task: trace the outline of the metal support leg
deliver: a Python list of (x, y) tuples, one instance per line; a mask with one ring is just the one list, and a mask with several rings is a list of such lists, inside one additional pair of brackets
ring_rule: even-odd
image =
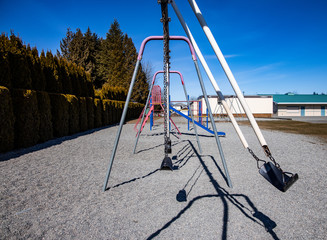
[[(190, 110), (191, 112), (190, 106), (188, 106), (188, 118), (190, 115)], [(188, 119), (188, 132), (190, 130), (189, 127), (189, 125), (190, 121)], [(189, 102), (189, 94), (187, 97), (187, 101)]]
[(140, 123), (140, 127), (138, 131), (137, 136), (134, 147), (133, 152), (135, 155), (135, 152), (139, 138), (140, 134), (141, 134), (141, 130), (145, 115), (146, 115), (146, 109), (147, 109), (150, 98), (152, 91), (154, 83), (155, 77), (154, 75), (154, 78), (151, 84), (149, 93), (147, 99), (144, 112), (143, 111), (142, 119)]
[[(191, 110), (191, 115), (193, 126), (193, 128), (195, 132), (198, 145), (200, 152), (201, 153), (202, 153), (202, 149), (200, 143), (197, 130), (196, 126), (194, 122), (194, 118), (193, 113)], [(183, 86), (186, 99), (188, 107), (188, 109), (190, 109), (190, 105), (186, 89), (185, 84), (184, 82)]]
[(199, 80), (201, 87), (205, 100), (208, 110), (210, 119), (214, 133), (216, 141), (220, 155), (223, 165), (229, 187), (232, 188), (232, 183), (229, 174), (226, 162), (224, 156), (221, 144), (218, 136), (216, 127), (212, 113), (210, 105), (208, 99), (204, 84), (200, 71), (197, 61), (194, 61), (195, 66)]
[(126, 100), (121, 118), (120, 123), (116, 136), (110, 160), (107, 172), (106, 177), (103, 188), (103, 191), (106, 191), (107, 186), (109, 178), (116, 152), (122, 129), (126, 116), (132, 92), (133, 87), (135, 83), (136, 76), (139, 68), (140, 62), (140, 60), (137, 60), (133, 75), (130, 85), (128, 93)]

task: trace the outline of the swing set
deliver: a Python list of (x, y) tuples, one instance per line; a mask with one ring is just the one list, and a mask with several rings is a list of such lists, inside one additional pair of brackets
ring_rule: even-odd
[[(248, 106), (242, 93), (218, 45), (199, 8), (195, 0), (188, 0), (188, 1), (221, 65), (244, 111), (265, 154), (269, 160), (268, 161), (259, 159), (250, 147), (243, 134), (217, 83), (198, 46), (190, 30), (176, 4), (175, 0), (157, 0), (161, 7), (161, 21), (163, 25), (163, 36), (151, 36), (147, 38), (142, 42), (127, 96), (110, 159), (105, 181), (103, 187), (103, 191), (106, 191), (112, 167), (128, 107), (136, 77), (145, 46), (149, 41), (156, 40), (162, 40), (164, 45), (163, 52), (164, 57), (163, 66), (163, 70), (156, 73), (151, 84), (149, 94), (142, 115), (141, 123), (136, 136), (136, 140), (134, 148), (134, 153), (142, 130), (144, 126), (144, 118), (148, 118), (154, 103), (158, 104), (162, 107), (164, 114), (164, 158), (161, 165), (161, 169), (168, 169), (173, 170), (172, 159), (168, 156), (172, 153), (171, 145), (169, 125), (171, 121), (170, 114), (171, 109), (169, 96), (170, 88), (170, 73), (176, 73), (180, 74), (188, 109), (191, 109), (186, 90), (185, 83), (180, 73), (176, 71), (170, 71), (170, 55), (169, 42), (177, 40), (186, 42), (189, 47), (207, 108), (211, 124), (212, 129), (223, 166), (228, 186), (232, 188), (232, 184), (223, 151), (219, 138), (212, 112), (197, 59), (199, 59), (216, 93), (244, 147), (256, 161), (259, 172), (265, 179), (282, 192), (286, 192), (298, 178), (298, 174), (293, 174), (289, 172), (283, 171), (272, 155), (263, 135), (253, 115)], [(169, 36), (169, 28), (168, 5), (171, 5), (179, 20), (187, 36)], [(155, 78), (159, 72), (164, 74), (163, 103), (161, 99), (161, 89), (160, 92), (160, 104), (158, 99), (154, 98), (159, 96), (155, 89), (153, 93)], [(201, 147), (192, 110), (190, 120), (193, 124), (193, 129), (195, 133), (200, 153), (202, 153)], [(151, 99), (153, 105), (149, 104), (151, 92), (153, 97)]]

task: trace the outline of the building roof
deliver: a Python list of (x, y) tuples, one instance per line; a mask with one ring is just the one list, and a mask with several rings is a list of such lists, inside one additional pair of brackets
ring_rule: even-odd
[[(263, 94), (261, 95), (244, 95), (244, 98), (272, 98), (272, 94)], [(225, 98), (237, 98), (237, 96), (233, 95), (224, 95)], [(208, 98), (218, 98), (218, 96), (216, 95), (208, 95)], [(200, 95), (197, 99), (199, 100), (205, 97), (202, 95)]]
[(178, 106), (183, 108), (187, 108), (187, 104), (181, 103), (174, 103), (173, 106)]
[(306, 104), (312, 103), (314, 104), (323, 103), (327, 104), (327, 95), (322, 95), (302, 94), (271, 94), (273, 97), (273, 101), (277, 103), (293, 103), (293, 104), (297, 103), (301, 103)]

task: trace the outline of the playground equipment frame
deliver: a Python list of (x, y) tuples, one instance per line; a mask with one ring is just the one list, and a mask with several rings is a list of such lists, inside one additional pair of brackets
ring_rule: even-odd
[[(163, 40), (163, 36), (150, 36), (143, 41), (141, 45), (136, 64), (133, 74), (129, 89), (125, 103), (122, 115), (115, 139), (114, 145), (110, 159), (106, 176), (105, 181), (103, 187), (103, 191), (105, 191), (107, 187), (108, 182), (113, 163), (116, 153), (120, 137), (123, 125), (126, 117), (128, 106), (131, 96), (133, 88), (135, 83), (136, 77), (142, 57), (146, 43), (152, 40)], [(229, 174), (227, 166), (220, 141), (218, 136), (217, 131), (214, 120), (209, 103), (206, 90), (204, 84), (200, 70), (194, 50), (192, 45), (189, 39), (183, 36), (169, 36), (169, 40), (182, 40), (188, 43), (199, 81), (205, 100), (206, 104), (208, 107), (209, 114), (211, 123), (218, 149), (223, 165), (227, 181), (229, 187), (232, 187), (232, 183)]]

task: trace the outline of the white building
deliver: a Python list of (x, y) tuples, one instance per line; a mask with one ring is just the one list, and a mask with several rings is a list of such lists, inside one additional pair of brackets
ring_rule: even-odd
[[(273, 96), (268, 96), (254, 95), (252, 96), (244, 96), (247, 103), (251, 111), (255, 117), (272, 117), (273, 113)], [(228, 105), (232, 112), (236, 116), (245, 116), (244, 111), (237, 97), (230, 95), (224, 97)], [(210, 96), (208, 98), (213, 115), (218, 116), (227, 116), (226, 112), (221, 103), (216, 95)], [(204, 98), (203, 96), (199, 96), (198, 101), (192, 103), (192, 108), (195, 115), (198, 115), (199, 111), (199, 108), (201, 108), (202, 115), (206, 115), (207, 110)]]
[(295, 94), (290, 93), (286, 94), (279, 94), (273, 95), (275, 110), (278, 116), (327, 116), (326, 112), (327, 106), (327, 95), (322, 95), (300, 94)]

